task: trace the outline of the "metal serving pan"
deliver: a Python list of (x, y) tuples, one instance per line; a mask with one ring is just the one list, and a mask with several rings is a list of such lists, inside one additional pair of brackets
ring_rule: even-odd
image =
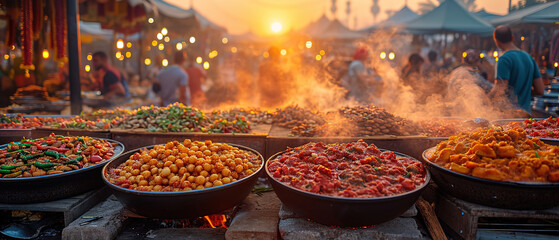
[[(264, 159), (258, 152), (250, 148), (238, 145), (228, 144), (253, 153), (257, 155), (262, 161), (260, 168), (251, 175), (237, 181), (220, 186), (197, 190), (173, 192), (152, 192), (132, 190), (115, 185), (108, 181), (107, 176), (109, 169), (115, 168), (122, 163), (129, 159), (129, 157), (140, 150), (140, 148), (129, 151), (108, 163), (103, 169), (102, 173), (105, 184), (109, 186), (113, 193), (126, 208), (137, 214), (147, 217), (163, 219), (193, 218), (222, 212), (239, 204), (243, 201), (253, 188), (264, 165)], [(148, 149), (154, 147), (148, 145)]]
[[(21, 204), (26, 203), (45, 202), (74, 196), (88, 191), (103, 186), (103, 181), (99, 175), (103, 166), (113, 159), (115, 159), (124, 151), (124, 147), (122, 143), (109, 139), (104, 140), (118, 144), (114, 150), (114, 156), (110, 159), (94, 165), (80, 169), (62, 173), (35, 177), (15, 178), (0, 178), (0, 203), (12, 203)], [(3, 144), (0, 148), (5, 148), (8, 144)]]
[(471, 202), (493, 207), (511, 209), (527, 210), (536, 209), (547, 209), (559, 205), (559, 183), (545, 183), (515, 182), (495, 181), (471, 176), (455, 172), (440, 166), (432, 162), (428, 159), (434, 152), (437, 148), (433, 147), (424, 151), (422, 159), (426, 162), (434, 180), (440, 189), (449, 194), (458, 198)]
[[(423, 185), (412, 191), (392, 196), (371, 198), (357, 198), (337, 197), (317, 194), (298, 189), (284, 184), (274, 178), (268, 169), (268, 164), (274, 159), (285, 153), (287, 151), (282, 151), (270, 157), (266, 163), (266, 172), (277, 195), (284, 204), (298, 214), (313, 221), (323, 224), (344, 227), (356, 227), (376, 225), (393, 219), (399, 216), (407, 210), (416, 202), (424, 188), (427, 186), (430, 180), (430, 174), (426, 170), (425, 182)], [(410, 156), (395, 152), (396, 156), (411, 158)], [(387, 150), (380, 149), (382, 152)]]

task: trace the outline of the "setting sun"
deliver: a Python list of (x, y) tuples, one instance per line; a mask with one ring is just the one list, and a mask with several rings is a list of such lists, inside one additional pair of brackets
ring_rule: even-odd
[(272, 31), (276, 33), (280, 32), (282, 29), (282, 24), (278, 22), (274, 22), (271, 26)]

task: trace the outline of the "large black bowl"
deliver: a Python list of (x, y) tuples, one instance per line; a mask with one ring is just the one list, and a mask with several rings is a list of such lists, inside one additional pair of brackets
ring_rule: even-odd
[(427, 165), (438, 187), (445, 192), (451, 195), (464, 200), (482, 205), (500, 208), (524, 210), (528, 210), (547, 209), (559, 205), (559, 183), (512, 182), (496, 181), (485, 179), (475, 177), (455, 172), (440, 166), (432, 162), (428, 159), (434, 152), (437, 148), (433, 147), (424, 151), (423, 158)]
[[(222, 212), (235, 206), (241, 203), (251, 191), (258, 178), (264, 164), (263, 157), (256, 151), (250, 148), (233, 144), (228, 144), (244, 150), (249, 151), (257, 155), (262, 161), (260, 168), (251, 175), (237, 181), (220, 186), (197, 190), (173, 192), (152, 192), (132, 190), (115, 185), (109, 182), (107, 178), (107, 173), (109, 169), (115, 168), (126, 161), (133, 154), (137, 152), (142, 148), (135, 149), (123, 154), (118, 158), (108, 163), (103, 169), (103, 179), (110, 188), (113, 193), (124, 206), (131, 211), (142, 216), (163, 219), (193, 218)], [(154, 147), (148, 145), (148, 149)]]
[[(266, 163), (266, 172), (275, 192), (282, 202), (296, 213), (311, 220), (322, 224), (343, 227), (358, 227), (376, 225), (393, 219), (401, 215), (415, 203), (430, 180), (429, 172), (426, 171), (425, 182), (423, 185), (412, 191), (392, 196), (371, 198), (357, 198), (337, 197), (317, 194), (305, 191), (286, 185), (275, 179), (268, 169), (268, 164), (273, 160), (287, 151), (283, 151), (271, 156)], [(409, 156), (395, 152), (397, 156), (411, 158)]]
[[(94, 165), (80, 169), (62, 173), (35, 177), (17, 178), (0, 178), (0, 202), (4, 203), (21, 204), (28, 203), (45, 202), (74, 196), (103, 186), (103, 181), (99, 175), (103, 166), (111, 160), (116, 158), (124, 151), (124, 147), (122, 143), (108, 139), (103, 140), (119, 144), (114, 148), (114, 156), (110, 159)], [(1, 149), (7, 147), (7, 144), (0, 146)]]

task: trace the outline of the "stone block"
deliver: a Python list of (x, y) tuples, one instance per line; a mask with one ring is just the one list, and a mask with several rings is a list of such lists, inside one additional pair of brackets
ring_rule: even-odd
[(279, 231), (282, 239), (287, 240), (321, 240), (325, 239), (340, 240), (377, 239), (392, 239), (396, 240), (425, 239), (418, 228), (417, 224), (413, 218), (403, 218), (399, 217), (391, 221), (367, 228), (362, 228), (356, 229), (331, 227), (320, 224), (301, 218), (295, 218), (281, 219), (279, 223)]
[[(62, 230), (62, 240), (68, 240), (111, 240), (115, 238), (120, 230), (125, 219), (120, 215), (124, 208), (122, 204), (112, 195), (111, 196), (85, 213), (79, 218), (74, 221)], [(82, 216), (103, 217), (86, 225), (79, 226), (81, 225), (79, 224), (89, 219), (83, 219)]]

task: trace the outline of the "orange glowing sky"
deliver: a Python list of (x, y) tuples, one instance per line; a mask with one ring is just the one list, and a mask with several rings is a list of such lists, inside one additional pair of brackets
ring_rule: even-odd
[[(287, 31), (290, 29), (298, 29), (318, 18), (325, 12), (330, 18), (331, 0), (218, 0), (165, 0), (165, 1), (186, 9), (192, 4), (196, 10), (213, 22), (228, 29), (228, 33), (237, 34), (251, 31), (260, 34), (270, 34), (272, 29), (270, 27), (273, 22), (280, 22), (283, 26), (282, 31)], [(349, 27), (353, 29), (359, 29), (373, 24), (373, 19), (370, 9), (372, 4), (372, 0), (351, 0), (351, 14)], [(499, 14), (506, 14), (508, 7), (508, 0), (477, 0), (476, 2), (478, 9), (484, 9), (489, 12)], [(386, 10), (392, 10), (397, 11), (403, 7), (406, 0), (379, 0), (380, 12), (377, 18), (377, 22), (387, 18)], [(346, 23), (346, 0), (337, 0), (337, 17), (344, 23)], [(408, 5), (412, 10), (417, 11), (419, 4), (428, 0), (408, 0)], [(514, 5), (519, 0), (512, 0)]]

